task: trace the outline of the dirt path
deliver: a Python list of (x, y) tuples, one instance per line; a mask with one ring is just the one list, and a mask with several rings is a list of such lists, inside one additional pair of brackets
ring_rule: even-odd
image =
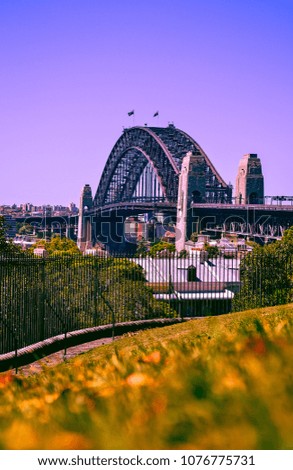
[(42, 371), (44, 367), (52, 367), (66, 360), (90, 350), (91, 349), (107, 344), (114, 340), (111, 338), (102, 338), (104, 339), (99, 339), (86, 343), (68, 348), (65, 357), (64, 354), (64, 350), (54, 353), (43, 358), (30, 364), (23, 366), (18, 369), (19, 374), (27, 376), (33, 374), (38, 373)]

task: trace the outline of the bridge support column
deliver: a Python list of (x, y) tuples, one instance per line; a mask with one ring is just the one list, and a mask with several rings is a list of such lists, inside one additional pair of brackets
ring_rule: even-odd
[(86, 184), (83, 189), (81, 194), (80, 201), (79, 213), (78, 224), (78, 235), (77, 244), (78, 248), (82, 251), (92, 247), (92, 229), (91, 216), (87, 215), (87, 211), (93, 207), (93, 202), (92, 193), (90, 185)]
[(235, 193), (236, 204), (264, 204), (264, 180), (262, 172), (261, 160), (257, 156), (257, 154), (245, 154), (240, 161), (236, 180)]
[(185, 248), (185, 244), (187, 237), (187, 233), (189, 225), (188, 222), (188, 210), (193, 202), (205, 202), (206, 175), (205, 170), (205, 161), (203, 156), (199, 155), (194, 155), (190, 152), (188, 152), (182, 162), (181, 172), (179, 178), (179, 184), (177, 204), (176, 240), (176, 250), (179, 252)]

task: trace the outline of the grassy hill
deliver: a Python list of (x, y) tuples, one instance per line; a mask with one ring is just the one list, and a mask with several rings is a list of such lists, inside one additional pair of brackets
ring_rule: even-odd
[(275, 307), (195, 320), (178, 325), (128, 335), (113, 343), (91, 351), (57, 367), (45, 369), (42, 373), (27, 377), (15, 376), (9, 373), (0, 374), (0, 448), (5, 449), (293, 449), (293, 372), (292, 368), (293, 346), (293, 304), (285, 306)]

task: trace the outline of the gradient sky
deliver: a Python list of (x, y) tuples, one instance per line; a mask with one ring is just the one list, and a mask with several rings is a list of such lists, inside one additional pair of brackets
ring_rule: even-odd
[[(200, 144), (224, 179), (234, 185), (239, 161), (244, 153), (257, 153), (262, 160), (266, 195), (292, 195), (293, 103), (293, 0), (0, 0), (0, 156), (1, 160), (0, 205), (30, 202), (34, 204), (67, 204), (72, 201), (78, 203), (81, 188), (86, 183), (91, 184), (94, 194), (109, 153), (125, 127), (144, 124), (165, 126), (170, 122), (188, 133)], [(135, 121), (126, 114), (135, 108)], [(159, 119), (151, 117), (159, 109)]]

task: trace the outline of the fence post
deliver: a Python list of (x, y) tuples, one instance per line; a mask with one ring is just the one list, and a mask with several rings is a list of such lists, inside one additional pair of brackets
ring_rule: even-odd
[(94, 313), (93, 318), (94, 322), (94, 326), (97, 326), (97, 323), (100, 324), (100, 321), (98, 321), (98, 287), (99, 289), (98, 282), (98, 269), (97, 256), (94, 256), (94, 300)]
[(12, 337), (14, 341), (15, 363), (15, 369), (16, 375), (18, 372), (18, 344), (17, 327), (12, 328), (4, 318), (2, 318), (0, 319), (2, 324), (7, 330), (10, 336), (10, 338)]
[(15, 327), (14, 338), (15, 355), (15, 372), (17, 375), (18, 371), (18, 345), (17, 330)]
[(171, 253), (167, 251), (166, 250), (166, 255), (168, 258), (168, 283), (169, 301), (169, 308), (171, 308), (171, 294), (172, 288), (171, 271)]
[(112, 339), (114, 342), (115, 334), (115, 313), (113, 308), (112, 310)]
[(46, 287), (45, 280), (46, 282), (45, 275), (45, 258), (44, 258), (42, 259), (41, 260), (41, 299), (40, 306), (39, 323), (40, 321), (39, 327), (40, 337), (40, 341), (43, 341), (45, 336), (45, 306), (46, 290), (45, 292)]

